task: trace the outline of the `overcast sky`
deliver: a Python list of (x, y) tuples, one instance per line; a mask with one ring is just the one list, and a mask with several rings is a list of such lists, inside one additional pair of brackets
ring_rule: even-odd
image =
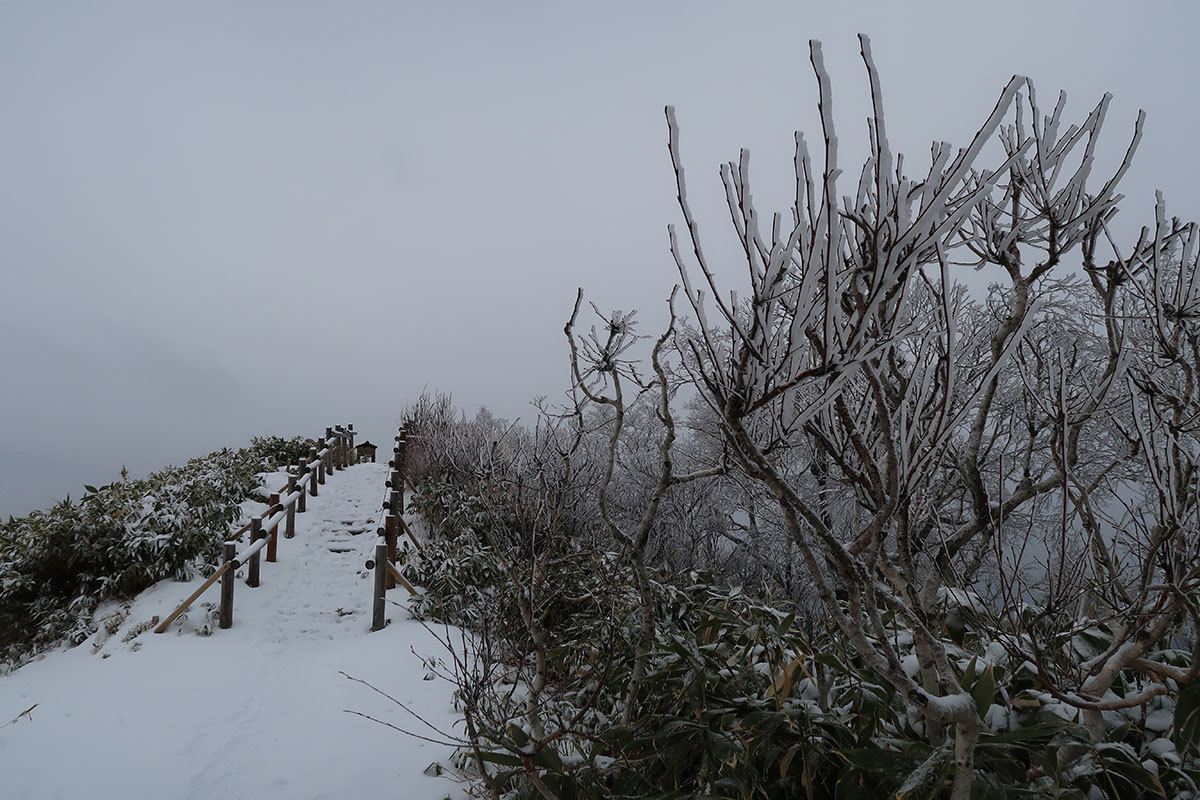
[(716, 168), (748, 146), (762, 210), (784, 205), (794, 129), (818, 131), (807, 40), (823, 39), (847, 164), (864, 146), (867, 93), (855, 33), (869, 33), (882, 76), (892, 144), (918, 164), (934, 138), (963, 144), (982, 121), (1013, 72), (1032, 76), (1047, 105), (1065, 88), (1074, 120), (1083, 117), (1106, 90), (1115, 95), (1107, 123), (1108, 157), (1123, 150), (1139, 107), (1149, 112), (1142, 153), (1126, 181), (1122, 229), (1130, 235), (1152, 218), (1154, 188), (1164, 189), (1171, 212), (1190, 219), (1200, 215), (1196, 36), (1200, 5), (1194, 2), (884, 2), (878, 3), (520, 2), (52, 2), (5, 0), (0, 15), (0, 514), (19, 514), (116, 477), (123, 463), (135, 476), (261, 434), (314, 434), (330, 424), (350, 422), (375, 442), (389, 442), (399, 410), (425, 387), (449, 392), (468, 410), (484, 405), (503, 417), (529, 417), (535, 394), (557, 398), (567, 385), (566, 348), (561, 331), (579, 285), (603, 308), (644, 308), (647, 333), (662, 319), (662, 303), (675, 279), (664, 228), (677, 219), (662, 106), (676, 105), (692, 195), (714, 248), (726, 229)]

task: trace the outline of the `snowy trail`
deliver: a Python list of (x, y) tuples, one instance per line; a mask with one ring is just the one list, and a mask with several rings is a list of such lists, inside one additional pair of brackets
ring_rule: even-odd
[[(172, 631), (159, 635), (146, 631), (126, 642), (125, 635), (155, 615), (163, 618), (200, 583), (161, 582), (138, 597), (120, 629), (96, 649), (97, 637), (69, 651), (57, 652), (0, 679), (0, 724), (37, 702), (31, 717), (0, 730), (0, 795), (6, 798), (304, 798), (351, 798), (391, 794), (412, 798), (458, 797), (457, 785), (421, 774), (430, 762), (448, 758), (451, 749), (408, 737), (345, 711), (356, 710), (407, 729), (430, 733), (398, 707), (338, 673), (343, 671), (392, 695), (445, 732), (456, 730), (449, 684), (433, 679), (414, 652), (441, 660), (445, 650), (423, 627), (408, 618), (402, 588), (389, 593), (389, 627), (370, 634), (371, 579), (362, 565), (373, 548), (387, 470), (384, 464), (361, 464), (333, 474), (297, 520), (297, 537), (279, 540), (277, 563), (263, 563), (260, 588), (236, 584), (233, 628), (197, 636), (218, 596), (214, 586)], [(267, 485), (283, 483), (273, 475)]]

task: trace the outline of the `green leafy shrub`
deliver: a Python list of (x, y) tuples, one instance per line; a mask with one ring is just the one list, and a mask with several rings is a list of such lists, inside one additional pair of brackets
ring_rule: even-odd
[[(620, 724), (622, 694), (632, 671), (638, 597), (629, 565), (614, 553), (598, 553), (562, 543), (542, 583), (566, 590), (549, 592), (539, 610), (547, 642), (547, 671), (554, 687), (541, 713), (565, 734), (548, 743), (535, 740), (525, 724), (521, 671), (529, 666), (530, 652), (502, 558), (487, 542), (514, 538), (512, 532), (493, 530), (506, 524), (503, 498), (487, 497), (450, 483), (427, 484), (410, 501), (409, 510), (422, 514), (432, 531), (412, 573), (426, 591), (412, 602), (417, 616), (464, 626), (515, 669), (483, 691), (490, 693), (473, 720), (484, 762), (499, 770), (491, 779), (516, 796), (534, 796), (525, 756), (543, 781), (560, 797), (627, 796), (791, 796), (806, 786), (835, 786), (845, 764), (836, 748), (872, 747), (867, 730), (877, 724), (873, 715), (860, 714), (857, 728), (819, 710), (815, 689), (802, 671), (818, 666), (804, 656), (812, 650), (793, 625), (794, 616), (722, 582), (717, 574), (689, 572), (673, 583), (660, 574), (653, 584), (657, 625), (649, 666), (638, 700), (639, 712), (629, 724)], [(528, 561), (510, 559), (520, 584), (531, 578)], [(480, 673), (461, 679), (460, 695), (480, 689)]]
[[(483, 761), (490, 783), (505, 798), (543, 797), (534, 779), (558, 797), (737, 798), (948, 798), (953, 769), (953, 737), (938, 741), (891, 685), (866, 667), (830, 628), (816, 643), (805, 638), (786, 603), (731, 587), (716, 573), (654, 574), (654, 640), (634, 716), (623, 725), (620, 706), (633, 664), (638, 599), (631, 568), (615, 553), (596, 553), (561, 541), (536, 593), (547, 642), (549, 683), (538, 712), (555, 734), (539, 740), (526, 721), (532, 650), (514, 600), (517, 589), (503, 566), (506, 560), (523, 588), (531, 579), (530, 562), (513, 556), (529, 545), (510, 529), (505, 497), (450, 483), (425, 484), (409, 503), (431, 529), (424, 554), (412, 565), (425, 593), (412, 601), (420, 616), (473, 630), (477, 647), (503, 662), (458, 675), (461, 708), (472, 717), (478, 756), (468, 750), (465, 762)], [(1109, 713), (1106, 740), (1092, 745), (1074, 710), (1047, 691), (1036, 669), (1011, 655), (972, 608), (982, 601), (967, 592), (946, 591), (942, 636), (986, 728), (977, 748), (973, 798), (1196, 798), (1200, 773), (1192, 739), (1200, 739), (1200, 693), (1171, 683), (1172, 692), (1143, 706)], [(902, 659), (916, 666), (912, 633), (884, 611), (885, 634)], [(1099, 622), (1088, 634), (1093, 641), (1066, 641), (1067, 648), (1106, 648), (1113, 634)], [(1141, 691), (1132, 673), (1114, 682), (1114, 698)], [(514, 549), (498, 554), (488, 542), (508, 542)], [(1170, 664), (1170, 653), (1154, 657)]]

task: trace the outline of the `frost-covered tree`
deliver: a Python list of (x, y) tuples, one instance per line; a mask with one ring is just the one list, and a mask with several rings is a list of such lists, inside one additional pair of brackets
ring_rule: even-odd
[[(670, 244), (695, 321), (694, 333), (680, 339), (692, 382), (715, 415), (728, 451), (744, 473), (767, 489), (834, 626), (864, 665), (892, 686), (924, 721), (927, 739), (954, 749), (954, 800), (970, 797), (976, 747), (989, 700), (964, 679), (963, 657), (991, 658), (980, 639), (973, 653), (947, 635), (948, 608), (965, 609), (1012, 654), (1037, 666), (1047, 693), (1081, 712), (1094, 739), (1103, 734), (1103, 712), (1138, 705), (1197, 675), (1197, 658), (1183, 666), (1155, 656), (1200, 600), (1197, 544), (1200, 288), (1196, 286), (1196, 228), (1163, 219), (1128, 250), (1113, 241), (1108, 227), (1122, 197), (1115, 191), (1142, 137), (1139, 114), (1127, 152), (1113, 172), (1097, 177), (1096, 148), (1109, 104), (1107, 95), (1079, 123), (1067, 122), (1065, 95), (1046, 114), (1029, 79), (1014, 76), (967, 147), (933, 143), (928, 172), (912, 178), (888, 143), (880, 82), (867, 37), (860, 42), (872, 98), (868, 156), (850, 193), (844, 194), (830, 84), (819, 42), (811, 43), (811, 61), (819, 85), (823, 151), (815, 160), (803, 135), (795, 137), (795, 202), (789, 212), (761, 218), (751, 195), (748, 152), (721, 168), (725, 195), (747, 274), (738, 292), (727, 292), (703, 245), (688, 198), (675, 110), (666, 109), (683, 232), (670, 228)], [(959, 271), (986, 265), (1004, 277), (981, 304), (959, 286)], [(1078, 632), (1101, 629), (1101, 641), (1087, 660), (1062, 657)], [(1144, 684), (1113, 692), (1116, 677), (1129, 669), (1147, 677)], [(894, 633), (910, 632), (913, 664)]]

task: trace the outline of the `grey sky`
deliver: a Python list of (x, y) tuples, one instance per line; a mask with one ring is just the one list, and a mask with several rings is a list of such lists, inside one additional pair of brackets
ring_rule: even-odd
[(22, 513), (90, 483), (113, 481), (124, 462), (135, 475), (262, 433), (309, 433), (349, 420), (374, 441), (388, 440), (399, 409), (427, 385), (510, 418), (530, 414), (529, 398), (563, 391), (567, 377), (562, 327), (579, 284), (601, 307), (642, 308), (651, 330), (674, 279), (664, 227), (676, 217), (662, 106), (676, 105), (693, 198), (716, 253), (725, 229), (715, 168), (749, 146), (761, 209), (784, 205), (794, 128), (816, 133), (815, 89), (807, 59), (807, 39), (823, 39), (847, 165), (863, 148), (867, 94), (855, 33), (870, 33), (883, 80), (892, 143), (917, 166), (933, 138), (965, 142), (1015, 71), (1033, 77), (1047, 105), (1063, 87), (1078, 118), (1107, 90), (1116, 95), (1107, 124), (1108, 157), (1123, 151), (1139, 106), (1150, 115), (1141, 154), (1126, 182), (1122, 232), (1152, 221), (1153, 188), (1162, 187), (1173, 214), (1199, 216), (1195, 34), (1200, 12), (1194, 2), (710, 3), (706, 2), (386, 3), (47, 3), (0, 3), (0, 494), (0, 514)]

